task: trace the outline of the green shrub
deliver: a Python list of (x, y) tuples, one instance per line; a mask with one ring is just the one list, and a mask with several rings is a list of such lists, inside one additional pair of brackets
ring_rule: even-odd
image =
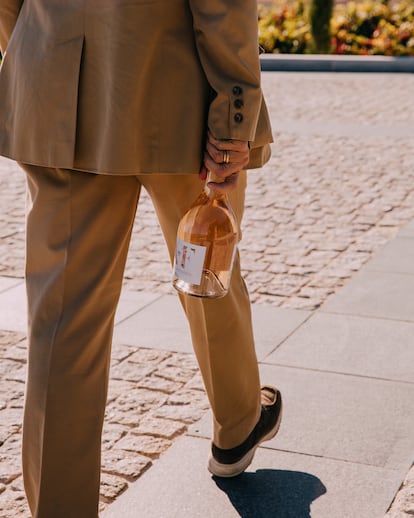
[(410, 1), (395, 2), (388, 5), (379, 3), (372, 0), (367, 0), (360, 2), (351, 2), (337, 7), (335, 16), (332, 23), (334, 52), (338, 54), (362, 54), (400, 56), (414, 56), (414, 4)]
[[(336, 54), (376, 54), (398, 56), (414, 56), (414, 2), (410, 0), (398, 0), (381, 2), (372, 0), (361, 0), (336, 5), (331, 20), (331, 51)], [(288, 1), (276, 0), (271, 7), (259, 6), (259, 42), (266, 52), (275, 53), (309, 53), (314, 51), (311, 35), (309, 2), (294, 0)]]
[(305, 52), (309, 45), (311, 37), (309, 23), (305, 14), (304, 2), (299, 1), (291, 2), (276, 2), (271, 9), (259, 5), (259, 44), (269, 53), (293, 53), (300, 54)]

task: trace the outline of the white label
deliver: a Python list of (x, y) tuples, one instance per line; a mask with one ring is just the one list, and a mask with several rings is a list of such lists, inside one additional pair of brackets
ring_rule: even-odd
[(180, 279), (191, 284), (200, 285), (201, 281), (204, 263), (207, 247), (192, 244), (181, 240), (177, 238), (175, 257), (175, 266), (174, 275)]

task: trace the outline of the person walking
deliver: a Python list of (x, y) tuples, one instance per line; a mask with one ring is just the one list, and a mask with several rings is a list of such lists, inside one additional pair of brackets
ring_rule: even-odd
[[(240, 225), (243, 212), (246, 170), (262, 166), (268, 159), (271, 130), (261, 89), (257, 39), (257, 1), (251, 0), (2, 0), (0, 7), (0, 47), (3, 58), (0, 73), (0, 154), (16, 160), (26, 173), (29, 197), (27, 215), (26, 278), (28, 305), (28, 371), (23, 429), (23, 477), (30, 510), (34, 518), (93, 518), (98, 516), (101, 437), (107, 392), (113, 326), (134, 219), (142, 187), (151, 197), (172, 261), (179, 220), (202, 189), (208, 170), (224, 181), (211, 187), (228, 193)], [(236, 256), (229, 293), (221, 299), (209, 300), (179, 295), (189, 322), (193, 344), (213, 413), (214, 424), (209, 469), (215, 476), (234, 477), (247, 468), (259, 443), (274, 436), (280, 425), (282, 404), (280, 392), (274, 386), (261, 387), (254, 346), (249, 299)]]

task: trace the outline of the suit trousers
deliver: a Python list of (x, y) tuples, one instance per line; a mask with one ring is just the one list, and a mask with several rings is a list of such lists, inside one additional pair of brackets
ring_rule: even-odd
[[(106, 401), (114, 317), (120, 294), (130, 239), (141, 189), (145, 188), (152, 200), (172, 260), (179, 220), (203, 188), (198, 175), (156, 174), (124, 176), (106, 175), (20, 164), (27, 174), (28, 190), (26, 276), (29, 321), (28, 326), (29, 357), (23, 432), (23, 475), (28, 502), (34, 518), (92, 518), (98, 516), (101, 437)], [(213, 413), (213, 440), (220, 448), (231, 448), (242, 442), (254, 427), (260, 415), (260, 384), (252, 331), (249, 296), (240, 273), (240, 263), (237, 255), (229, 292), (223, 299), (205, 300), (187, 296), (179, 296), (188, 319), (194, 348)], [(243, 172), (237, 189), (229, 195), (238, 220), (242, 219), (246, 178)], [(136, 329), (138, 344), (140, 331)]]

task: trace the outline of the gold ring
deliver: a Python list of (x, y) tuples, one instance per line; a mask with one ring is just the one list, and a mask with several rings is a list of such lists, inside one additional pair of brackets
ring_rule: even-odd
[(228, 151), (226, 150), (224, 150), (223, 153), (223, 163), (226, 164), (230, 163), (230, 156)]

